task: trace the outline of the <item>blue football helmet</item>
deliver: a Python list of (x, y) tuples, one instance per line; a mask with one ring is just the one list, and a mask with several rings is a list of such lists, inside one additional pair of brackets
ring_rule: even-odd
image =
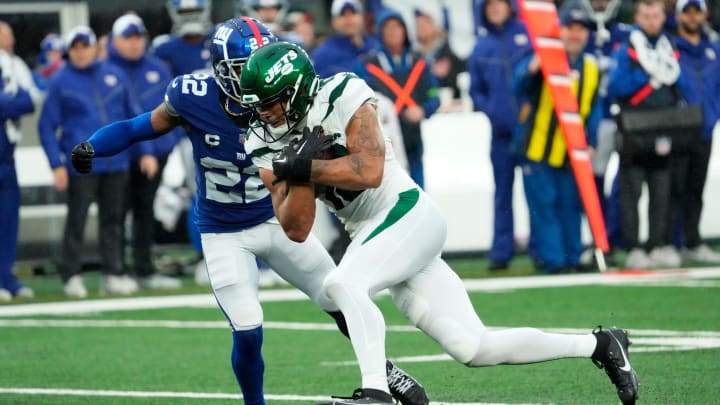
[(254, 49), (278, 40), (265, 25), (250, 17), (243, 16), (225, 21), (217, 26), (210, 45), (213, 71), (215, 80), (224, 93), (231, 99), (237, 103), (241, 103), (240, 78), (240, 70)]
[(210, 0), (168, 0), (167, 5), (168, 12), (173, 23), (172, 30), (174, 34), (181, 37), (191, 35), (207, 35), (212, 27), (211, 14), (212, 5)]

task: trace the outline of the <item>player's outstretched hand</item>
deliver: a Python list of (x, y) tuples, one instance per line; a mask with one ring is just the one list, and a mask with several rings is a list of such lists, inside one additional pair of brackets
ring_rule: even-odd
[(95, 154), (94, 150), (92, 146), (89, 142), (85, 141), (77, 145), (72, 149), (71, 154), (71, 159), (73, 167), (80, 173), (86, 174), (91, 172), (92, 166), (92, 159)]
[(276, 177), (273, 183), (284, 180), (302, 183), (306, 183), (310, 181), (312, 160), (321, 158), (326, 150), (331, 147), (333, 140), (333, 136), (324, 134), (322, 126), (316, 126), (311, 130), (306, 126), (303, 131), (303, 136), (290, 142), (273, 161), (273, 172)]

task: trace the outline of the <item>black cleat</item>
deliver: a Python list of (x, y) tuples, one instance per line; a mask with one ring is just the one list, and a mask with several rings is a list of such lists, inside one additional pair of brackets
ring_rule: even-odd
[(425, 405), (429, 404), (429, 400), (424, 388), (419, 382), (403, 370), (397, 367), (387, 359), (386, 364), (387, 379), (390, 392), (394, 398), (398, 400), (402, 405)]
[(333, 396), (330, 402), (321, 402), (316, 405), (378, 405), (395, 404), (391, 395), (383, 391), (374, 389), (366, 389), (358, 388), (353, 393), (351, 397), (339, 397)]
[(618, 396), (624, 405), (630, 405), (634, 404), (638, 397), (638, 392), (639, 382), (637, 374), (631, 365), (629, 359), (628, 348), (631, 343), (628, 338), (628, 331), (614, 327), (604, 331), (600, 326), (592, 333), (598, 336), (598, 343), (605, 341), (609, 342), (605, 348), (599, 347), (590, 359), (593, 361), (598, 368), (604, 369), (612, 382), (616, 386)]

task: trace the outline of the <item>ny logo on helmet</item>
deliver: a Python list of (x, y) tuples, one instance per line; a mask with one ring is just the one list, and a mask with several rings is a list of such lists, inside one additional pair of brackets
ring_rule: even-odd
[(216, 31), (213, 39), (213, 43), (223, 46), (227, 44), (227, 41), (233, 31), (230, 27), (220, 26)]
[(296, 51), (291, 49), (272, 66), (267, 72), (265, 76), (265, 83), (269, 84), (273, 82), (278, 76), (283, 76), (288, 74), (293, 71), (293, 66), (290, 61), (297, 59), (298, 55)]

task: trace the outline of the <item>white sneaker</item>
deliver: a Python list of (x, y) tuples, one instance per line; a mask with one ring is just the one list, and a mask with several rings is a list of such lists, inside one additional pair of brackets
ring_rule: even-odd
[(87, 295), (87, 291), (81, 276), (75, 275), (70, 278), (64, 285), (64, 292), (67, 297), (74, 298), (85, 298)]
[(16, 292), (16, 296), (21, 298), (30, 299), (34, 298), (34, 292), (31, 288), (24, 286), (23, 286)]
[(145, 277), (138, 278), (139, 284), (142, 288), (156, 290), (161, 290), (178, 289), (183, 285), (179, 279), (158, 274), (152, 274), (152, 275)]
[(0, 302), (10, 302), (12, 299), (12, 295), (9, 290), (2, 288), (0, 288)]
[(665, 245), (667, 246), (657, 247), (652, 250), (649, 255), (650, 259), (656, 267), (667, 268), (675, 268), (680, 267), (682, 261), (680, 256), (677, 250), (674, 246), (670, 245)]
[(139, 291), (139, 286), (137, 281), (133, 278), (128, 275), (122, 275), (121, 277), (127, 289), (130, 293), (134, 293)]
[(202, 286), (209, 285), (210, 282), (207, 269), (206, 264), (204, 260), (200, 260), (195, 267), (194, 277), (196, 284)]
[(259, 274), (258, 285), (261, 287), (269, 287), (281, 285), (286, 285), (289, 283), (278, 275), (274, 270), (267, 268), (259, 268)]
[(653, 264), (652, 262), (644, 250), (639, 248), (633, 248), (627, 255), (625, 259), (625, 269), (647, 269), (651, 268)]
[(683, 249), (682, 253), (683, 259), (689, 262), (714, 263), (720, 263), (720, 254), (712, 250), (709, 246), (705, 244), (701, 244), (695, 248), (689, 249)]
[(127, 295), (131, 294), (137, 290), (137, 283), (132, 279), (125, 275), (105, 275), (102, 279), (100, 287), (100, 294), (110, 294)]

